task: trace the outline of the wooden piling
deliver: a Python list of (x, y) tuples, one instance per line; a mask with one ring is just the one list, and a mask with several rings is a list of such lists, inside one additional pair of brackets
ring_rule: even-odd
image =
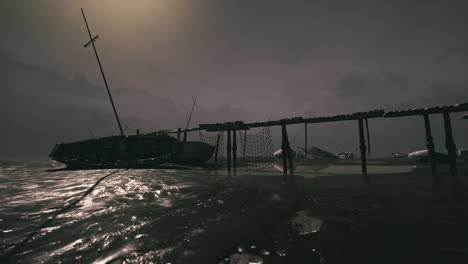
[(283, 168), (283, 173), (287, 173), (287, 161), (289, 161), (290, 168), (290, 172), (293, 172), (293, 164), (291, 151), (288, 138), (286, 126), (285, 124), (282, 124), (282, 143), (281, 150), (282, 148)]
[(287, 174), (287, 161), (286, 152), (285, 135), (285, 125), (282, 125), (282, 139), (281, 148), (282, 152), (281, 153), (283, 165), (283, 174)]
[(183, 142), (187, 142), (187, 129), (185, 129), (184, 132), (183, 138)]
[(181, 141), (180, 140), (181, 132), (181, 128), (178, 128), (177, 131), (177, 140)]
[(364, 133), (363, 120), (364, 119), (360, 118), (358, 119), (359, 131), (360, 148), (361, 156), (362, 173), (366, 181), (366, 182), (370, 183), (370, 179), (368, 178), (367, 171), (366, 152), (366, 143)]
[(291, 149), (289, 145), (289, 140), (288, 142), (288, 158), (290, 169), (290, 173), (293, 173), (294, 171), (293, 161), (292, 157), (292, 153)]
[(232, 130), (233, 136), (233, 142), (232, 146), (233, 158), (233, 166), (234, 172), (237, 168), (237, 138), (236, 129), (234, 129)]
[(214, 163), (216, 168), (218, 167), (218, 158), (219, 146), (220, 136), (218, 132), (217, 137), (215, 151)]
[(307, 123), (304, 123), (305, 127), (304, 125), (305, 129), (305, 144), (304, 146), (305, 156), (307, 156), (307, 151), (308, 145), (307, 147), (308, 139), (308, 134), (307, 127)]
[(245, 128), (244, 133), (243, 148), (243, 154), (244, 160), (246, 155), (246, 151), (247, 135), (247, 131)]
[(370, 157), (371, 153), (371, 147), (369, 128), (368, 122), (368, 118), (365, 118), (366, 133), (367, 139), (367, 146), (368, 154)]
[(461, 186), (461, 183), (458, 177), (458, 173), (456, 163), (456, 147), (453, 136), (451, 123), (450, 116), (449, 112), (444, 112), (443, 115), (445, 129), (446, 139), (445, 145), (448, 153), (449, 163), (450, 167), (450, 171), (452, 178), (452, 185), (454, 192), (458, 192)]
[(437, 191), (439, 188), (439, 180), (437, 174), (437, 170), (435, 156), (435, 146), (433, 140), (430, 123), (429, 115), (427, 113), (423, 114), (423, 115), (425, 127), (426, 139), (426, 146), (429, 154), (431, 165), (431, 169), (434, 187), (433, 185), (433, 191)]
[(231, 131), (229, 128), (227, 131), (227, 148), (226, 146), (227, 154), (227, 170), (230, 171), (231, 171)]

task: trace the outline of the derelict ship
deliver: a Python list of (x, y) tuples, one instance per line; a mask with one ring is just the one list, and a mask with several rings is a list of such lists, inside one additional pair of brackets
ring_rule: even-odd
[[(81, 9), (83, 17), (90, 39), (84, 46), (86, 48), (91, 44), (93, 48), (116, 119), (121, 135), (117, 136), (111, 136), (68, 143), (61, 143), (56, 145), (49, 156), (54, 160), (65, 164), (70, 168), (152, 168), (162, 163), (167, 162), (192, 165), (197, 165), (205, 163), (210, 159), (214, 151), (214, 147), (206, 143), (193, 141), (187, 142), (185, 136), (183, 142), (164, 133), (157, 133), (130, 135), (124, 135), (121, 125), (105, 76), (94, 42), (98, 39), (98, 35), (93, 38), (84, 14), (83, 9)], [(193, 106), (187, 125), (188, 127), (193, 110)]]
[(49, 156), (54, 160), (65, 164), (70, 168), (153, 168), (164, 162), (192, 165), (197, 165), (205, 163), (210, 159), (214, 151), (214, 147), (206, 143), (194, 141), (190, 142), (180, 141), (166, 134), (142, 134), (144, 135), (116, 136), (111, 136), (68, 143), (61, 143), (56, 145)]

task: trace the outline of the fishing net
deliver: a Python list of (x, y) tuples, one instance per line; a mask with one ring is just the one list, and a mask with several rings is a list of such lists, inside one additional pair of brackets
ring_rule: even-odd
[(273, 146), (271, 134), (270, 127), (263, 127), (258, 133), (252, 134), (248, 134), (246, 130), (242, 131), (238, 131), (238, 136), (240, 144), (238, 144), (238, 162), (239, 166), (248, 170), (256, 170), (273, 167), (274, 163)]
[[(237, 167), (247, 170), (256, 170), (273, 167), (274, 163), (273, 148), (270, 127), (265, 127), (255, 134), (248, 134), (246, 130), (238, 130), (236, 135), (237, 137)], [(227, 162), (226, 153), (227, 155), (226, 144), (224, 141), (224, 133), (220, 132), (212, 135), (206, 135), (200, 131), (200, 141), (215, 147), (218, 145), (218, 155), (216, 155), (216, 149), (214, 154), (208, 163), (217, 164), (218, 167), (227, 167)], [(232, 162), (233, 156), (231, 154), (231, 162)]]
[(223, 132), (219, 132), (215, 134), (209, 135), (204, 134), (200, 131), (199, 130), (200, 141), (208, 144), (214, 147), (215, 148), (214, 153), (211, 158), (207, 162), (207, 163), (216, 164), (220, 165), (223, 164), (225, 149), (224, 145)]

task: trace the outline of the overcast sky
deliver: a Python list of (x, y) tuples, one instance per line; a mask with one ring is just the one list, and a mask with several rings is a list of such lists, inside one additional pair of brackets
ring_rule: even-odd
[[(0, 2), (0, 30), (2, 37), (0, 44), (0, 120), (2, 125), (0, 135), (0, 156), (6, 158), (47, 154), (56, 142), (79, 140), (90, 137), (88, 126), (97, 137), (118, 133), (92, 50), (83, 48), (88, 38), (80, 10), (84, 7), (93, 35), (101, 35), (96, 44), (123, 124), (132, 133), (138, 128), (147, 131), (184, 127), (193, 96), (199, 96), (199, 105), (192, 120), (193, 124), (224, 121), (260, 121), (298, 116), (308, 117), (364, 111), (382, 108), (389, 110), (468, 102), (468, 5), (466, 1), (378, 1), (246, 1), (235, 0), (191, 1), (186, 0), (94, 1), (19, 1)], [(397, 150), (406, 151), (424, 148), (424, 133), (422, 119), (417, 117), (387, 120), (371, 120), (370, 126), (375, 153), (383, 155)], [(348, 150), (358, 152), (356, 121), (333, 124), (309, 125), (309, 143), (332, 151)], [(468, 121), (458, 120), (452, 115), (457, 147), (468, 147), (468, 139), (462, 135), (468, 130)], [(432, 117), (438, 150), (443, 150), (444, 136), (441, 126), (441, 115)], [(301, 145), (303, 141), (303, 126), (293, 126), (289, 128), (292, 144)]]

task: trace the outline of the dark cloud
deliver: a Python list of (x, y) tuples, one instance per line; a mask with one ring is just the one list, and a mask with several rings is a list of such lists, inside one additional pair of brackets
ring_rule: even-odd
[[(0, 133), (0, 138), (5, 139), (0, 150), (0, 157), (12, 157), (38, 155), (45, 156), (55, 143), (85, 139), (91, 137), (89, 129), (94, 136), (105, 136), (118, 134), (115, 119), (104, 87), (93, 84), (80, 74), (69, 80), (60, 74), (44, 70), (36, 66), (19, 62), (13, 59), (5, 52), (0, 50), (0, 75), (7, 78), (2, 78), (0, 94), (0, 119), (2, 126)], [(187, 101), (185, 109), (180, 109), (170, 98), (156, 95), (148, 91), (125, 88), (115, 88), (113, 94), (123, 127), (127, 127), (126, 133), (134, 133), (135, 129), (140, 128), (144, 133), (164, 129), (172, 129), (185, 126), (190, 106)], [(245, 119), (248, 115), (241, 110), (232, 108), (228, 105), (223, 105), (214, 111), (208, 108), (197, 109), (193, 118), (201, 123), (205, 122), (220, 121), (219, 117)]]
[(468, 84), (461, 85), (454, 83), (449, 83), (433, 82), (426, 87), (421, 95), (420, 100), (424, 102), (429, 105), (438, 105), (436, 104), (443, 105), (450, 104), (450, 102), (455, 102), (459, 103), (468, 101)]
[(404, 73), (394, 73), (375, 75), (370, 73), (356, 72), (350, 72), (343, 77), (338, 83), (336, 88), (339, 96), (343, 99), (359, 97), (366, 99), (375, 98), (380, 96), (385, 98), (386, 100), (390, 99), (388, 95), (397, 95), (408, 90), (408, 75)]
[(368, 107), (382, 107), (388, 109), (423, 107), (452, 104), (464, 102), (468, 100), (467, 89), (467, 84), (458, 84), (454, 82), (440, 82), (436, 81), (426, 84), (423, 82), (411, 81), (409, 75), (405, 73), (397, 73), (377, 74), (358, 72), (350, 72), (343, 77), (338, 83), (336, 87), (337, 94), (341, 100), (350, 105), (360, 105)]

